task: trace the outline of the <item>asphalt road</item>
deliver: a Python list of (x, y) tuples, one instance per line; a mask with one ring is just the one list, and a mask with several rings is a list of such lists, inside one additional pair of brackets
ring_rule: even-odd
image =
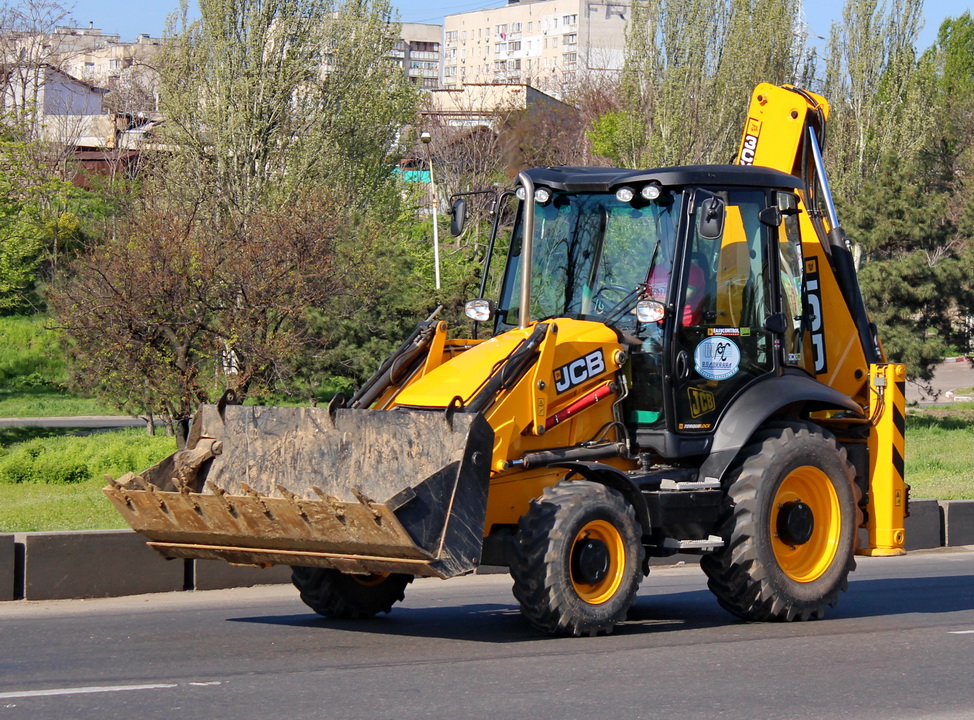
[(419, 580), (407, 590), (407, 600), (390, 615), (364, 622), (328, 621), (309, 612), (289, 587), (274, 587), (98, 600), (0, 604), (0, 719), (159, 719), (446, 718), (841, 718), (974, 718), (974, 547), (961, 551), (922, 552), (894, 559), (861, 559), (851, 586), (827, 620), (800, 624), (744, 624), (721, 611), (706, 588), (703, 573), (695, 566), (655, 570), (644, 583), (630, 620), (608, 638), (554, 639), (536, 636), (519, 616), (507, 576), (476, 576), (447, 581)]

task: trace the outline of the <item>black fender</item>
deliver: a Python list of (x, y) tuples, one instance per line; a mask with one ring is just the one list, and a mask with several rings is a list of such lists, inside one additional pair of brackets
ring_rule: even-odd
[(812, 412), (824, 410), (846, 410), (859, 417), (864, 417), (863, 409), (851, 398), (796, 369), (777, 376), (769, 376), (744, 390), (732, 403), (722, 415), (714, 435), (710, 453), (701, 467), (699, 477), (701, 481), (710, 478), (721, 480), (741, 449), (746, 445), (754, 434), (768, 419), (782, 414), (787, 408), (789, 416), (796, 417)]
[(618, 491), (634, 509), (644, 536), (651, 534), (651, 526), (648, 506), (640, 490), (627, 474), (612, 466), (598, 462), (586, 461), (564, 461), (548, 465), (551, 467), (569, 469), (582, 476), (587, 480), (598, 483)]

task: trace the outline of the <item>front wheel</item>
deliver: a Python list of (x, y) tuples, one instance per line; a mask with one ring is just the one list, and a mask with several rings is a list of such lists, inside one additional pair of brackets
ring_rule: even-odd
[(774, 426), (760, 432), (742, 454), (731, 475), (720, 533), (726, 546), (702, 558), (701, 565), (708, 577), (708, 585), (725, 609), (746, 620), (801, 620), (824, 617), (825, 608), (836, 604), (839, 593), (847, 588), (849, 572), (855, 568), (854, 550), (861, 514), (858, 503), (860, 491), (854, 480), (856, 473), (832, 434), (810, 423), (794, 422)]
[(385, 573), (366, 575), (345, 574), (333, 569), (306, 567), (292, 567), (292, 582), (299, 591), (302, 601), (317, 613), (330, 618), (359, 619), (390, 612), (394, 604), (404, 599), (405, 587), (414, 580), (412, 575)]
[(511, 566), (515, 596), (520, 603), (523, 615), (537, 628), (547, 633), (580, 636), (611, 632), (615, 625), (625, 619), (628, 610), (634, 601), (641, 576), (641, 531), (632, 508), (616, 490), (589, 481), (561, 481), (545, 490), (541, 498), (533, 501), (529, 510), (521, 519), (515, 546), (515, 559)]

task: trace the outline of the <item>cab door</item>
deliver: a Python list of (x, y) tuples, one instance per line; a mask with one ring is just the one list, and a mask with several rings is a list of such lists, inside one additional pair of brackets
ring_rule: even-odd
[[(739, 391), (759, 377), (775, 371), (775, 340), (767, 319), (778, 311), (779, 304), (772, 281), (776, 259), (770, 257), (768, 228), (760, 219), (761, 212), (767, 207), (769, 193), (761, 190), (730, 190), (715, 194), (699, 190), (695, 194), (690, 215), (681, 287), (676, 313), (672, 361), (674, 430), (683, 433), (706, 433), (713, 430), (721, 411)], [(718, 214), (722, 222), (714, 224)]]

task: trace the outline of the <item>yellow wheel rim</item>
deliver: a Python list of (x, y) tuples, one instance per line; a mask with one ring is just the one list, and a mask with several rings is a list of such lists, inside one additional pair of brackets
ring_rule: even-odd
[(367, 575), (351, 575), (352, 579), (359, 584), (368, 587), (373, 587), (381, 584), (389, 577), (390, 573), (374, 573)]
[[(626, 548), (622, 537), (614, 525), (604, 520), (593, 520), (583, 526), (576, 536), (572, 546), (569, 565), (572, 584), (575, 591), (582, 600), (590, 604), (597, 605), (607, 602), (616, 594), (622, 584), (626, 562)], [(582, 573), (578, 567), (578, 562), (582, 553), (589, 553), (589, 560), (593, 552), (597, 557), (596, 564), (599, 566), (597, 572)], [(592, 579), (593, 574), (598, 577)]]
[[(770, 521), (773, 551), (779, 566), (789, 578), (797, 582), (810, 583), (822, 576), (832, 564), (837, 553), (841, 532), (841, 511), (838, 497), (828, 476), (817, 467), (803, 466), (792, 471), (780, 484), (775, 495)], [(796, 515), (802, 516), (796, 523), (800, 531), (788, 530), (788, 521)], [(806, 522), (810, 513), (811, 522)]]

